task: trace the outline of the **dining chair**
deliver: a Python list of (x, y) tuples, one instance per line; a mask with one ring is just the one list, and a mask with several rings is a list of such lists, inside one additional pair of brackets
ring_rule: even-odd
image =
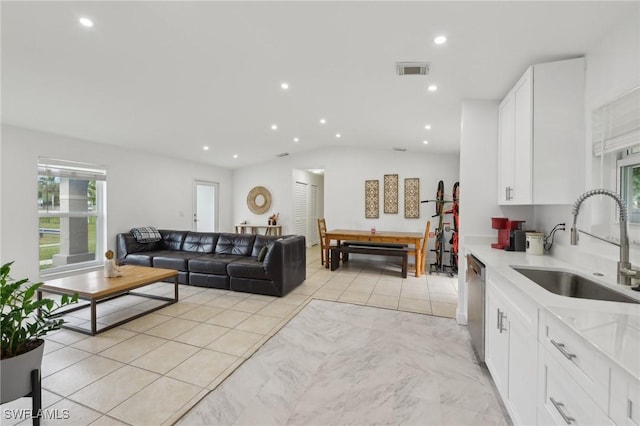
[(327, 230), (325, 218), (320, 218), (318, 219), (317, 219), (319, 239), (320, 240), (321, 256), (321, 265), (325, 266), (325, 260), (326, 262), (325, 255), (326, 250), (325, 243), (325, 235)]
[[(428, 241), (430, 230), (430, 221), (427, 221), (425, 231), (424, 237), (422, 241), (422, 265), (421, 269), (419, 273), (424, 275), (427, 261), (428, 245)], [(408, 255), (416, 257), (416, 249), (412, 249), (408, 251)], [(417, 265), (417, 257), (415, 260), (415, 265)]]

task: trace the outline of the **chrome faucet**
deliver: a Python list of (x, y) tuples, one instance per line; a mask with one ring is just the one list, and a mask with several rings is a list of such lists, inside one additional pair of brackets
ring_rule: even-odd
[[(573, 224), (571, 228), (571, 245), (577, 245), (578, 241), (578, 231), (595, 238), (620, 247), (620, 256), (617, 271), (617, 283), (630, 286), (632, 278), (640, 278), (640, 271), (632, 269), (632, 265), (629, 261), (629, 241), (627, 233), (627, 220), (628, 216), (626, 206), (618, 194), (612, 191), (605, 189), (594, 189), (586, 192), (578, 197), (572, 208), (573, 220)], [(583, 201), (595, 195), (605, 195), (613, 198), (616, 202), (619, 208), (620, 236), (620, 242), (617, 243), (595, 235), (582, 230), (578, 230), (576, 224), (580, 207)]]

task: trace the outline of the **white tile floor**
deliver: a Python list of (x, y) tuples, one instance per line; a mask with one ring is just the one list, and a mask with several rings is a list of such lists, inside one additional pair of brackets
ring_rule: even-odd
[[(87, 424), (172, 424), (206, 394), (217, 386), (285, 324), (311, 299), (325, 299), (454, 318), (457, 299), (457, 278), (433, 275), (401, 279), (399, 266), (393, 263), (360, 260), (354, 255), (348, 264), (333, 272), (320, 266), (319, 247), (308, 249), (307, 281), (283, 298), (279, 298), (188, 286), (180, 286), (180, 302), (93, 337), (63, 329), (48, 336), (43, 363), (43, 404), (44, 408), (69, 410), (70, 418), (63, 420), (44, 420), (42, 424), (82, 425)], [(136, 310), (157, 302), (145, 300), (140, 306), (140, 298), (129, 296), (101, 304), (98, 310), (100, 320), (116, 321), (124, 310)], [(1, 425), (30, 424), (30, 420), (11, 418), (12, 409), (30, 408), (30, 399), (23, 398), (3, 405)], [(169, 295), (173, 290), (170, 284), (159, 283), (148, 287), (153, 293)], [(87, 322), (88, 317), (81, 311), (73, 314), (75, 323)]]

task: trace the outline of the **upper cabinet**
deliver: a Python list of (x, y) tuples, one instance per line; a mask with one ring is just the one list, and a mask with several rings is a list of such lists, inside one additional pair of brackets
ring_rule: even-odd
[(571, 204), (584, 190), (585, 147), (584, 130), (584, 58), (539, 64), (529, 67), (501, 103), (499, 107), (498, 178), (498, 204), (505, 205), (532, 204)]

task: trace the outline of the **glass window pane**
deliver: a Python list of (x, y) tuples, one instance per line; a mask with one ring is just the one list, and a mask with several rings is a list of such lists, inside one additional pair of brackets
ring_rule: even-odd
[(101, 231), (100, 218), (104, 216), (98, 194), (103, 188), (104, 182), (95, 180), (75, 179), (66, 177), (38, 176), (39, 231), (40, 241), (39, 251), (40, 269), (42, 270), (87, 262), (101, 261), (102, 257), (96, 254), (99, 248), (99, 242), (104, 239), (99, 235)]

